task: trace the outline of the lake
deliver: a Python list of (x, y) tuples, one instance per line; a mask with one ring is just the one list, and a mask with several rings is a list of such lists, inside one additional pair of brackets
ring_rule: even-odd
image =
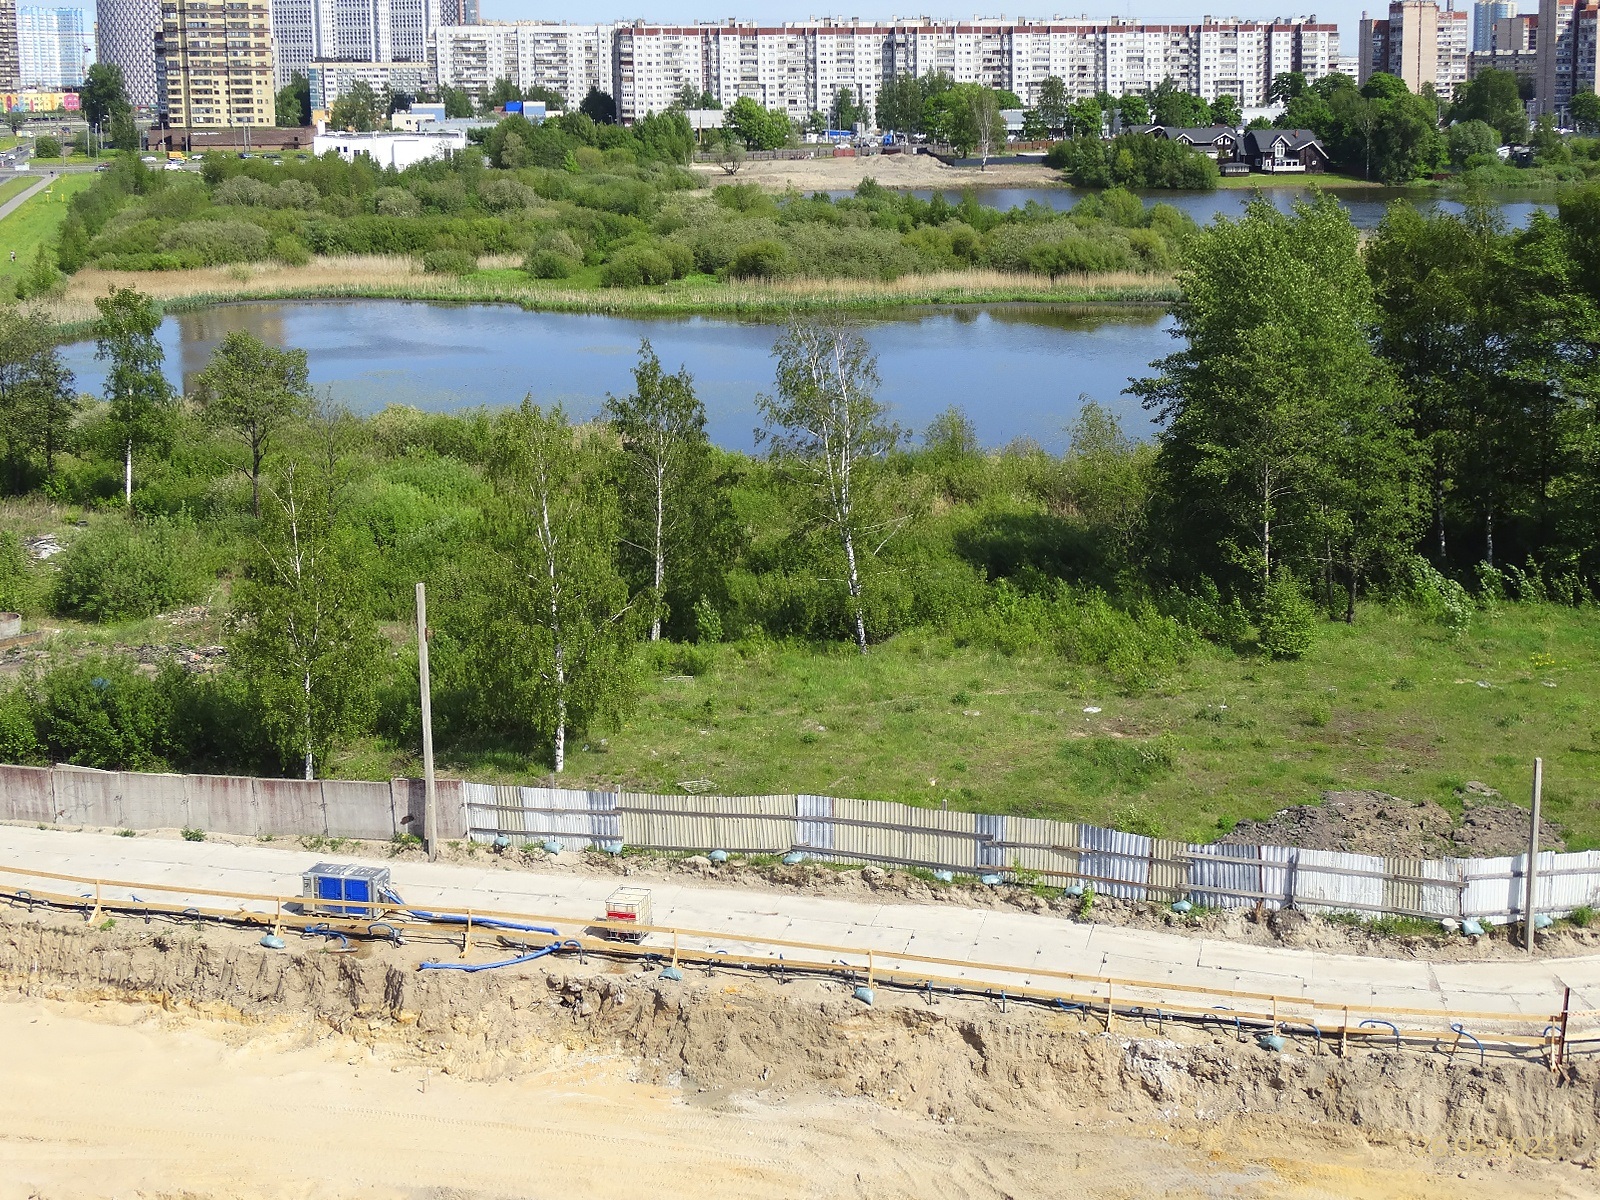
[[(561, 402), (578, 419), (596, 415), (607, 393), (627, 393), (640, 340), (648, 338), (668, 371), (687, 365), (707, 410), (710, 435), (729, 449), (753, 450), (757, 394), (772, 389), (775, 324), (718, 317), (642, 318), (526, 312), (510, 305), (447, 305), (385, 300), (235, 303), (166, 318), (160, 330), (170, 380), (178, 387), (193, 379), (227, 331), (248, 330), (272, 344), (307, 350), (312, 384), (357, 412), (370, 413), (395, 403), (432, 411), (517, 404), (527, 393), (544, 406)], [(919, 434), (933, 416), (954, 404), (969, 413), (985, 446), (997, 447), (1026, 436), (1055, 451), (1065, 446), (1065, 431), (1086, 396), (1118, 412), (1130, 434), (1148, 437), (1152, 427), (1137, 399), (1122, 394), (1130, 376), (1146, 374), (1150, 361), (1174, 351), (1170, 316), (1158, 308), (999, 305), (961, 308), (891, 310), (865, 322), (893, 419)], [(105, 376), (90, 341), (62, 350), (81, 390), (100, 394)]]
[[(1375, 229), (1390, 204), (1400, 199), (1424, 208), (1435, 204), (1443, 211), (1460, 212), (1463, 205), (1434, 189), (1380, 187), (1372, 188), (1327, 188), (1349, 212), (1353, 224), (1360, 229)], [(1189, 215), (1203, 226), (1219, 215), (1238, 218), (1251, 198), (1250, 190), (1220, 189), (1211, 192), (1153, 191), (1139, 193), (1147, 207), (1159, 203), (1173, 205)], [(1058, 211), (1070, 209), (1090, 192), (1066, 188), (975, 188), (980, 204), (1005, 210), (1024, 206), (1031, 201)], [(1490, 197), (1510, 227), (1524, 228), (1536, 211), (1554, 212), (1554, 193), (1544, 192), (1502, 192)], [(1308, 186), (1262, 188), (1262, 194), (1283, 212), (1312, 193)], [(932, 199), (932, 189), (905, 189), (922, 200)], [(957, 189), (943, 192), (950, 204), (960, 203), (961, 193)], [(828, 191), (834, 199), (854, 195), (850, 191)]]

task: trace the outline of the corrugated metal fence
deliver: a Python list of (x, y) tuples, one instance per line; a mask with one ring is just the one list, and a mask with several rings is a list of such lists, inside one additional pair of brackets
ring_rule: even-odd
[[(440, 836), (488, 842), (503, 836), (515, 844), (559, 842), (564, 850), (640, 848), (673, 852), (800, 853), (820, 860), (898, 865), (1059, 885), (1086, 883), (1103, 895), (1162, 903), (1183, 899), (1204, 907), (1255, 906), (1504, 922), (1521, 915), (1526, 857), (1419, 860), (1273, 846), (1195, 845), (1067, 822), (912, 807), (895, 803), (805, 795), (713, 797), (526, 787), (443, 780), (438, 782)], [(310, 835), (380, 840), (423, 830), (421, 781), (307, 781), (0, 766), (0, 819), (137, 828), (189, 827), (237, 834)], [(1537, 908), (1554, 916), (1600, 904), (1600, 851), (1540, 854)]]

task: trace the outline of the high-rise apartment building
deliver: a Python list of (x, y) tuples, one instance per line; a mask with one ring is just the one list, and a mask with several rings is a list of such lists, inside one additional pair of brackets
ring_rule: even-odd
[(1541, 0), (1534, 34), (1536, 63), (1535, 94), (1537, 112), (1565, 119), (1568, 102), (1577, 90), (1595, 91), (1600, 37), (1600, 4), (1595, 0), (1584, 0), (1576, 5), (1569, 0)]
[(1394, 0), (1389, 7), (1387, 20), (1369, 19), (1364, 13), (1360, 23), (1359, 81), (1364, 84), (1374, 73), (1384, 72), (1401, 78), (1412, 92), (1420, 92), (1424, 84), (1432, 84), (1440, 96), (1450, 99), (1455, 87), (1468, 79), (1468, 13), (1451, 9), (1442, 10), (1431, 0)]
[(275, 119), (270, 0), (161, 0), (162, 28), (156, 40), (158, 74), (163, 88), (160, 105), (170, 128), (191, 131), (230, 129), (246, 126), (273, 126)]
[(98, 0), (96, 9), (97, 61), (118, 65), (122, 70), (129, 100), (135, 107), (150, 108), (157, 104), (157, 87), (154, 42), (162, 24), (160, 0)]
[(20, 85), (20, 62), (18, 16), (15, 0), (0, 0), (0, 91), (17, 90)]
[(1494, 49), (1494, 30), (1496, 22), (1517, 16), (1517, 4), (1512, 0), (1475, 0), (1472, 10), (1472, 52), (1483, 52)]
[(428, 63), (434, 33), (440, 23), (441, 13), (476, 15), (478, 0), (368, 0), (271, 0), (276, 80), (281, 88), (296, 71), (307, 75), (313, 63)]
[(25, 6), (17, 9), (21, 87), (55, 91), (80, 87), (92, 58), (89, 30), (83, 10), (74, 8), (50, 8)]
[(576, 100), (592, 86), (612, 93), (624, 122), (667, 107), (684, 87), (711, 94), (726, 107), (744, 95), (800, 120), (813, 111), (826, 111), (841, 88), (870, 112), (883, 83), (900, 75), (946, 72), (956, 81), (1009, 89), (1031, 105), (1041, 82), (1052, 75), (1063, 79), (1072, 98), (1150, 90), (1166, 79), (1209, 100), (1231, 93), (1245, 106), (1262, 105), (1274, 76), (1300, 70), (1312, 81), (1334, 71), (1340, 54), (1337, 26), (1310, 21), (1207, 22), (1197, 25), (1151, 25), (1128, 22), (1017, 22), (986, 18), (969, 22), (820, 20), (769, 26), (756, 24), (622, 25), (491, 24), (466, 27), (441, 26), (435, 37), (434, 64), (439, 83), (479, 94), (503, 76), (525, 87), (546, 86)]

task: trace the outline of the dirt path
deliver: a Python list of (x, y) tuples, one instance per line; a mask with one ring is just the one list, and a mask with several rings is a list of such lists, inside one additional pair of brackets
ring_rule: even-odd
[(297, 1023), (266, 1031), (172, 1016), (143, 1006), (22, 1001), (0, 1004), (0, 1043), (7, 1047), (0, 1107), (0, 1200), (46, 1200), (134, 1196), (268, 1200), (400, 1197), (475, 1200), (509, 1196), (583, 1198), (640, 1195), (707, 1198), (1089, 1196), (1447, 1197), (1458, 1194), (1464, 1172), (1476, 1193), (1512, 1197), (1580, 1197), (1594, 1174), (1570, 1166), (1411, 1154), (1368, 1147), (1353, 1136), (1310, 1130), (1290, 1149), (1262, 1132), (1218, 1126), (1212, 1135), (1175, 1134), (1109, 1114), (1053, 1123), (943, 1125), (858, 1099), (797, 1098), (781, 1103), (699, 1094), (633, 1081), (628, 1060), (550, 1046), (540, 1067), (519, 1079), (486, 1084), (429, 1072), (408, 1059)]

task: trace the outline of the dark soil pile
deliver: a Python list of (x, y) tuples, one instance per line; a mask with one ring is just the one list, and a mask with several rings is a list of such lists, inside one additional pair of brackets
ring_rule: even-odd
[[(1263, 821), (1242, 821), (1220, 841), (1224, 844), (1265, 844), (1376, 855), (1394, 858), (1487, 857), (1521, 854), (1527, 848), (1528, 810), (1496, 801), (1496, 797), (1465, 793), (1463, 816), (1458, 823), (1443, 806), (1431, 801), (1412, 801), (1377, 791), (1332, 791), (1323, 793), (1320, 804), (1292, 806)], [(1541, 849), (1564, 850), (1566, 846), (1557, 828), (1541, 820)]]

